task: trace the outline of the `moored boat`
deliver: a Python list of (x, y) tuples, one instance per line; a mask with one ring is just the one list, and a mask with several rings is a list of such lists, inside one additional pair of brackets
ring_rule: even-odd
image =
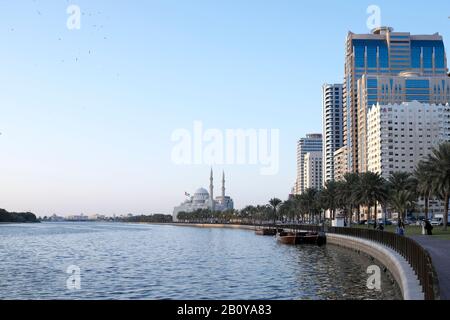
[(267, 236), (276, 236), (277, 234), (277, 229), (259, 229), (255, 231), (256, 235)]
[(326, 238), (325, 234), (321, 233), (305, 232), (281, 232), (278, 236), (278, 241), (284, 244), (292, 245), (307, 244), (318, 245), (320, 246), (326, 244)]

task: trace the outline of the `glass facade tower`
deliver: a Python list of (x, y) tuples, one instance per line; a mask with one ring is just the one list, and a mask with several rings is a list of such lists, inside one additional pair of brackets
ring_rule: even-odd
[[(364, 116), (359, 114), (358, 89), (359, 80), (366, 76), (367, 80), (367, 97), (369, 106), (377, 103), (379, 98), (378, 92), (374, 91), (376, 86), (375, 79), (369, 77), (370, 75), (379, 76), (398, 76), (404, 72), (411, 72), (420, 76), (436, 77), (445, 77), (448, 71), (447, 62), (443, 40), (439, 34), (427, 35), (413, 35), (403, 32), (394, 32), (392, 28), (383, 27), (375, 29), (371, 34), (355, 34), (350, 32), (347, 37), (346, 46), (346, 55), (344, 85), (344, 143), (348, 151), (347, 163), (348, 171), (353, 172), (359, 172), (359, 137), (358, 126)], [(427, 85), (419, 79), (411, 79), (403, 89), (406, 98), (422, 97)], [(392, 91), (376, 87), (387, 95), (396, 94), (396, 88)]]

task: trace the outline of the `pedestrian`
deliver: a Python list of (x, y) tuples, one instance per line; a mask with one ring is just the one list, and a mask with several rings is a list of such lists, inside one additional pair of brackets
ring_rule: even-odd
[(402, 221), (400, 219), (398, 222), (397, 230), (397, 234), (403, 236), (405, 232), (404, 227), (404, 225)]
[(432, 233), (433, 227), (428, 219), (427, 221), (426, 219), (425, 224), (425, 229), (427, 233), (428, 236), (432, 236)]

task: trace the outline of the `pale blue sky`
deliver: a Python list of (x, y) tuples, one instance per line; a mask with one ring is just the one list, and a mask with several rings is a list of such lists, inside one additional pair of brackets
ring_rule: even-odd
[[(440, 32), (448, 45), (450, 37), (450, 5), (449, 1), (302, 1), (222, 0), (80, 1), (11, 1), (1, 0), (0, 5), (0, 36), (2, 40), (0, 83), (0, 207), (12, 210), (30, 210), (39, 214), (102, 213), (106, 214), (171, 212), (172, 208), (184, 200), (184, 191), (192, 192), (200, 186), (208, 187), (209, 166), (175, 166), (171, 161), (171, 133), (178, 128), (192, 129), (194, 120), (201, 120), (205, 127), (223, 129), (244, 128), (281, 129), (280, 174), (273, 176), (261, 176), (256, 166), (216, 166), (216, 192), (219, 188), (220, 171), (225, 169), (228, 176), (228, 189), (238, 208), (248, 204), (262, 203), (274, 196), (286, 198), (295, 179), (295, 158), (296, 140), (307, 133), (321, 131), (321, 85), (325, 82), (342, 82), (345, 38), (349, 30), (359, 33), (366, 32), (367, 6), (375, 4), (381, 7), (382, 23), (401, 31), (423, 34)], [(81, 30), (69, 31), (66, 26), (68, 4), (78, 4), (82, 11)]]

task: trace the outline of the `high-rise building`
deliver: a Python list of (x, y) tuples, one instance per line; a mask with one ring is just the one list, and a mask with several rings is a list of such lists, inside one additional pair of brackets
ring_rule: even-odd
[(305, 191), (304, 178), (304, 158), (307, 152), (318, 152), (322, 153), (322, 134), (309, 134), (304, 138), (300, 139), (297, 144), (297, 177), (294, 189), (296, 195), (301, 194)]
[[(396, 76), (405, 71), (414, 72), (424, 76), (443, 76), (447, 74), (447, 64), (443, 40), (438, 33), (431, 35), (412, 35), (406, 32), (394, 32), (392, 28), (382, 27), (373, 30), (371, 34), (355, 34), (350, 32), (347, 37), (344, 85), (344, 144), (348, 149), (347, 164), (349, 171), (358, 172), (359, 168), (359, 155), (364, 152), (359, 151), (359, 139), (361, 138), (358, 126), (364, 116), (360, 117), (358, 105), (361, 99), (358, 94), (358, 81), (364, 76), (376, 75), (383, 76)], [(369, 85), (365, 96), (368, 100), (366, 106), (375, 104), (379, 93), (383, 95), (383, 88), (378, 87), (381, 92), (375, 92), (373, 85)], [(400, 88), (391, 85), (384, 91), (385, 95), (395, 95)], [(411, 97), (414, 90), (419, 89), (410, 87)]]
[(347, 173), (348, 173), (347, 162), (347, 148), (343, 147), (334, 152), (334, 180), (336, 181), (340, 181), (344, 180), (346, 172)]
[(304, 175), (303, 177), (304, 181), (303, 185), (305, 189), (303, 190), (312, 189), (317, 189), (317, 190), (322, 188), (322, 178), (323, 174), (322, 170), (323, 162), (322, 156), (322, 152), (307, 152), (304, 157)]
[[(375, 105), (371, 107), (367, 115), (367, 170), (379, 174), (386, 179), (395, 172), (407, 172), (412, 173), (420, 161), (426, 159), (434, 147), (445, 141), (450, 141), (450, 104), (430, 104), (415, 100), (398, 104)], [(432, 198), (429, 204), (429, 212), (432, 216), (444, 213), (442, 202)], [(382, 211), (380, 206), (377, 215), (382, 217)], [(419, 211), (424, 202), (419, 202)]]
[[(381, 124), (382, 134), (386, 135), (385, 139), (380, 138), (384, 147), (388, 145), (395, 148), (383, 150), (384, 155), (397, 154), (396, 147), (411, 148), (410, 144), (417, 144), (420, 140), (422, 149), (411, 149), (407, 153), (411, 157), (408, 161), (426, 156), (429, 152), (424, 152), (424, 148), (431, 149), (428, 140), (433, 145), (440, 141), (446, 140), (447, 132), (442, 127), (445, 116), (442, 112), (450, 101), (450, 79), (447, 75), (437, 76), (424, 75), (414, 72), (403, 72), (396, 76), (384, 75), (364, 75), (358, 82), (358, 97), (360, 97), (358, 105), (358, 172), (372, 171), (369, 163), (374, 156), (373, 149), (368, 148), (372, 137), (368, 135), (376, 129), (375, 123), (369, 123), (370, 117), (377, 113), (371, 109), (382, 110), (384, 122)], [(394, 171), (410, 171), (401, 166)], [(434, 114), (437, 117), (439, 112), (440, 118), (433, 118)], [(406, 144), (403, 146), (391, 144)], [(440, 127), (443, 131), (439, 133)], [(385, 114), (388, 118), (384, 119)]]
[(372, 107), (368, 113), (367, 120), (368, 131), (367, 136), (367, 153), (368, 157), (367, 166), (368, 171), (379, 173), (386, 179), (392, 174), (399, 171), (412, 173), (420, 161), (426, 158), (438, 144), (450, 140), (450, 106), (448, 105), (422, 103), (417, 101), (398, 104), (377, 105)]
[(323, 94), (323, 142), (323, 183), (334, 180), (334, 153), (343, 146), (343, 84), (324, 84), (322, 88)]

